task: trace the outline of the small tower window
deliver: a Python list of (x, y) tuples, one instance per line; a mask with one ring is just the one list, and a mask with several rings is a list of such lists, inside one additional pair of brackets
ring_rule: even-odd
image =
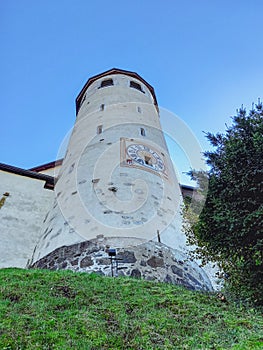
[(141, 113), (141, 107), (138, 106), (137, 109), (138, 113)]
[(97, 128), (97, 134), (101, 134), (103, 130), (102, 124), (101, 126), (100, 124)]
[(100, 106), (100, 111), (104, 111), (105, 106), (106, 105), (102, 104)]
[(115, 85), (113, 83), (113, 79), (105, 79), (107, 80), (103, 80), (101, 83), (100, 88), (111, 86)]
[(140, 132), (141, 136), (146, 136), (145, 129), (144, 128), (140, 128)]
[(144, 92), (142, 89), (140, 84), (134, 81), (130, 81), (130, 87), (131, 87), (138, 90), (142, 92)]

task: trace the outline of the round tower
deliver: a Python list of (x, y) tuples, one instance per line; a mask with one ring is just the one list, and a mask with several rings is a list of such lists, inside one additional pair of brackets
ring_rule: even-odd
[(76, 120), (61, 169), (55, 187), (55, 201), (53, 207), (47, 215), (43, 227), (42, 237), (34, 252), (33, 263), (43, 260), (55, 251), (58, 257), (60, 249), (76, 250), (81, 254), (81, 245), (87, 248), (87, 242), (102, 242), (106, 245), (122, 249), (139, 246), (151, 241), (182, 251), (185, 249), (185, 236), (181, 230), (181, 216), (182, 196), (168, 151), (160, 123), (158, 106), (154, 90), (145, 80), (136, 73), (117, 69), (112, 69), (89, 79), (76, 99)]

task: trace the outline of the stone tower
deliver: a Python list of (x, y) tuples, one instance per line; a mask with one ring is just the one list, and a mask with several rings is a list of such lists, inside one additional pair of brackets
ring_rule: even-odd
[[(137, 261), (136, 254), (148, 254), (149, 267), (164, 268), (165, 264), (164, 259), (185, 260), (182, 252), (185, 248), (185, 237), (181, 230), (181, 213), (182, 197), (160, 124), (159, 111), (154, 89), (141, 77), (133, 72), (116, 69), (111, 69), (88, 80), (76, 99), (76, 121), (70, 139), (67, 150), (55, 187), (55, 201), (53, 207), (47, 215), (43, 227), (42, 237), (34, 252), (32, 262), (33, 266), (64, 268), (71, 268), (77, 270), (103, 270), (97, 266), (107, 266), (104, 257), (104, 264), (97, 261), (106, 247), (116, 247), (123, 258), (123, 264)], [(200, 276), (191, 277), (200, 281), (201, 275), (205, 278), (195, 265), (196, 272)], [(177, 258), (172, 255), (177, 249)], [(62, 260), (67, 254), (67, 262)], [(168, 277), (165, 271), (163, 279)], [(143, 275), (142, 271), (134, 273)]]

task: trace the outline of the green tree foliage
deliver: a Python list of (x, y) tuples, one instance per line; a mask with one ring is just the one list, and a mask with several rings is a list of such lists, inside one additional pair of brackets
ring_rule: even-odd
[[(206, 135), (215, 150), (204, 153), (207, 163), (210, 167), (208, 174), (208, 189), (204, 196), (205, 200), (203, 208), (199, 216), (195, 208), (199, 208), (203, 203), (198, 199), (193, 199), (193, 203), (186, 205), (185, 216), (189, 223), (186, 230), (189, 242), (198, 245), (195, 253), (205, 261), (209, 260), (217, 261), (229, 277), (226, 281), (226, 285), (231, 292), (242, 299), (247, 299), (263, 306), (263, 287), (262, 283), (263, 277), (263, 206), (262, 202), (263, 196), (263, 107), (260, 101), (248, 114), (244, 108), (239, 109), (233, 120), (232, 126), (228, 127), (225, 134), (215, 134), (210, 133)], [(202, 190), (205, 174), (202, 172), (190, 171), (190, 175), (200, 183)]]

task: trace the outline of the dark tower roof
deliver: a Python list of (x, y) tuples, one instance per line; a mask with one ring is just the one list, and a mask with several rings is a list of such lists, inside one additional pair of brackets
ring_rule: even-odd
[(157, 108), (159, 106), (158, 105), (154, 89), (151, 85), (144, 80), (141, 76), (134, 72), (129, 71), (116, 68), (112, 68), (112, 69), (106, 71), (90, 78), (88, 80), (80, 92), (76, 99), (76, 114), (77, 114), (80, 107), (80, 103), (85, 92), (90, 85), (95, 81), (105, 76), (116, 74), (120, 74), (127, 75), (133, 78), (140, 80), (143, 84), (147, 86), (147, 87), (151, 93), (155, 104)]

